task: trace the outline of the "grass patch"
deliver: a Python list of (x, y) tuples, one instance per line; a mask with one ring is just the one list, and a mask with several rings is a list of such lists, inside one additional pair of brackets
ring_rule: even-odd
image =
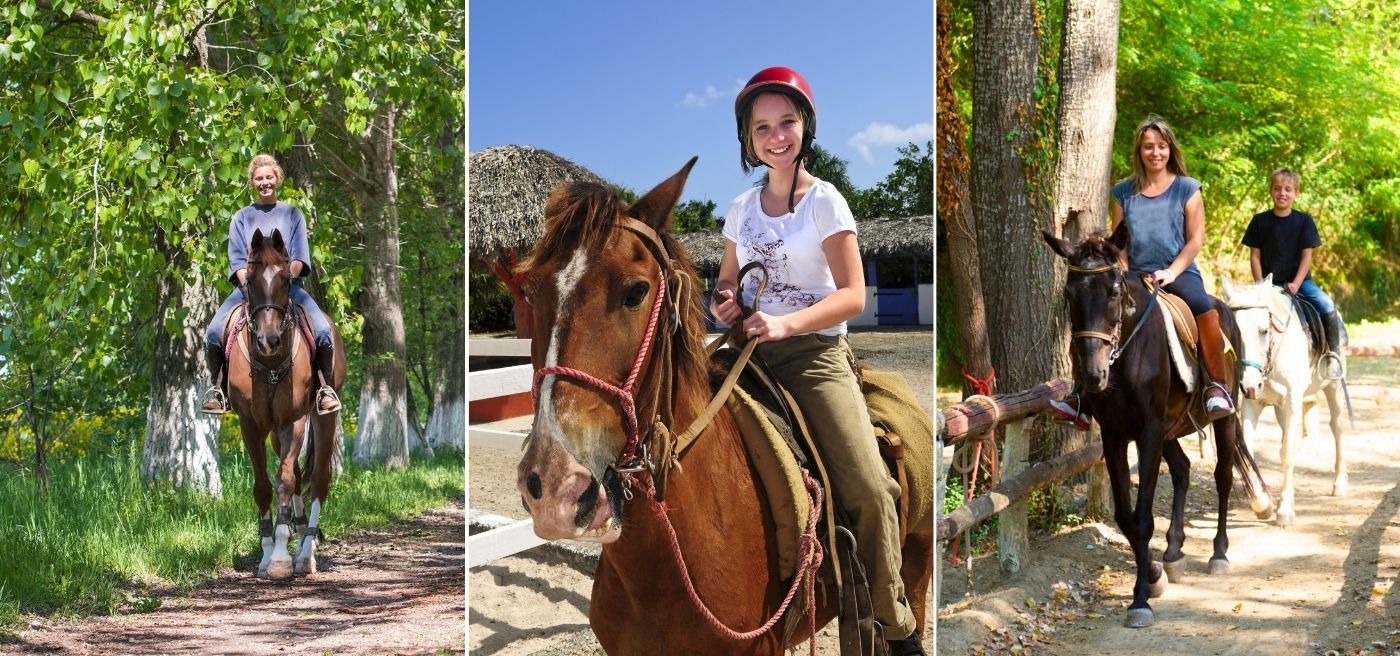
[[(141, 456), (139, 444), (119, 452), (51, 462), (51, 487), (48, 495), (39, 495), (29, 469), (12, 463), (0, 464), (0, 542), (7, 556), (0, 560), (0, 633), (19, 624), (23, 613), (78, 615), (150, 611), (159, 603), (147, 593), (158, 585), (192, 586), (243, 558), (259, 558), (251, 466), (242, 449), (220, 453), (223, 497), (147, 488), (140, 481)], [(431, 460), (418, 460), (405, 471), (364, 468), (347, 461), (345, 472), (333, 482), (321, 525), (332, 539), (358, 529), (410, 518), (464, 495), (463, 455), (447, 450)]]

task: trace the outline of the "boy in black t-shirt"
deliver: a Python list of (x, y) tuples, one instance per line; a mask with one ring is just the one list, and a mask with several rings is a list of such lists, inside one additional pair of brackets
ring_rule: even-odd
[(1322, 244), (1311, 215), (1292, 209), (1292, 204), (1298, 193), (1299, 175), (1290, 169), (1280, 168), (1272, 173), (1270, 194), (1274, 205), (1273, 210), (1255, 214), (1246, 231), (1242, 243), (1251, 249), (1251, 272), (1256, 283), (1271, 273), (1273, 282), (1310, 303), (1321, 316), (1328, 348), (1324, 358), (1327, 378), (1337, 379), (1344, 375), (1343, 361), (1340, 354), (1346, 338), (1344, 325), (1331, 298), (1316, 285), (1310, 274), (1313, 249)]

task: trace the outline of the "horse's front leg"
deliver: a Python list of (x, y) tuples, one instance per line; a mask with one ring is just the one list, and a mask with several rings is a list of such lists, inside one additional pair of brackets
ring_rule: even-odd
[(250, 418), (243, 418), (239, 423), (245, 447), (249, 457), (253, 475), (253, 495), (258, 513), (258, 525), (260, 544), (262, 555), (257, 571), (257, 577), (268, 578), (268, 570), (274, 551), (273, 523), (270, 513), (273, 490), (268, 474), (265, 440), (267, 433), (254, 426), (255, 422)]
[[(1135, 526), (1131, 488), (1132, 482), (1126, 455), (1127, 441), (1105, 429), (1103, 433), (1104, 455), (1114, 507), (1114, 517), (1121, 531), (1128, 539), (1130, 544), (1134, 544)], [(1136, 595), (1133, 604), (1129, 609), (1126, 625), (1132, 627), (1146, 626), (1151, 624), (1151, 610), (1145, 599), (1139, 604)], [(1143, 615), (1145, 611), (1145, 625)]]
[(295, 464), (300, 451), (301, 437), (305, 428), (305, 419), (301, 418), (291, 424), (278, 427), (276, 444), (278, 448), (277, 495), (278, 509), (274, 529), (274, 544), (272, 558), (268, 568), (268, 577), (275, 579), (285, 578), (293, 574), (293, 560), (288, 551), (288, 545), (293, 531), (292, 522), (292, 497), (298, 494)]
[(1167, 464), (1173, 487), (1173, 496), (1170, 527), (1167, 532), (1167, 547), (1163, 554), (1163, 565), (1169, 581), (1174, 583), (1180, 580), (1184, 563), (1184, 555), (1181, 548), (1184, 542), (1184, 512), (1190, 481), (1190, 461), (1177, 439), (1165, 441), (1163, 448), (1163, 457)]
[(1341, 382), (1334, 382), (1325, 388), (1324, 392), (1329, 408), (1330, 427), (1335, 443), (1334, 484), (1332, 492), (1333, 496), (1347, 496), (1349, 492), (1349, 485), (1347, 469), (1343, 451), (1342, 404), (1340, 394)]
[(1281, 527), (1291, 526), (1295, 521), (1294, 498), (1294, 474), (1293, 451), (1297, 440), (1302, 431), (1304, 389), (1295, 384), (1289, 386), (1286, 390), (1283, 402), (1277, 406), (1281, 429), (1280, 463), (1282, 471), (1282, 489), (1275, 523)]
[(325, 506), (331, 481), (332, 459), (337, 447), (335, 429), (339, 418), (337, 414), (315, 415), (306, 423), (311, 433), (308, 442), (310, 451), (308, 455), (307, 470), (302, 473), (309, 481), (309, 512), (305, 522), (299, 524), (299, 546), (295, 561), (295, 573), (300, 574), (315, 574), (318, 570), (316, 550), (323, 537), (319, 527), (321, 516)]
[(1129, 608), (1125, 624), (1128, 628), (1140, 628), (1152, 625), (1154, 621), (1153, 613), (1147, 600), (1162, 593), (1161, 587), (1154, 591), (1154, 586), (1164, 574), (1161, 564), (1154, 561), (1150, 549), (1150, 541), (1154, 528), (1154, 515), (1153, 510), (1155, 491), (1162, 459), (1162, 434), (1160, 422), (1151, 419), (1144, 427), (1136, 441), (1139, 467), (1139, 483), (1136, 504), (1129, 513), (1117, 512), (1117, 519), (1133, 550), (1136, 567), (1136, 578), (1133, 601)]

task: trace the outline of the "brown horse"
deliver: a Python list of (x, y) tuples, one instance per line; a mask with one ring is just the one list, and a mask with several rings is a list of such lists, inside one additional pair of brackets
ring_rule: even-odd
[[(698, 607), (705, 604), (716, 620), (734, 633), (753, 632), (777, 612), (790, 588), (779, 573), (775, 524), (732, 416), (722, 408), (670, 472), (662, 505), (651, 496), (655, 477), (630, 465), (667, 459), (654, 447), (658, 433), (681, 432), (702, 413), (714, 392), (707, 369), (704, 324), (694, 286), (693, 263), (666, 230), (694, 159), (629, 207), (611, 188), (579, 182), (555, 193), (548, 206), (546, 232), (527, 261), (526, 293), (534, 311), (533, 363), (536, 369), (535, 422), (519, 465), (517, 483), (538, 535), (547, 539), (580, 539), (604, 543), (589, 609), (591, 627), (608, 654), (777, 654), (808, 637), (808, 622), (795, 622), (791, 636), (774, 629), (749, 638), (726, 637)], [(932, 567), (932, 523), (925, 532), (911, 532), (904, 545), (902, 577), (923, 631), (924, 603)], [(835, 615), (835, 594), (818, 595), (817, 621), (823, 625)], [(686, 569), (695, 594), (687, 592)]]
[[(331, 482), (331, 464), (339, 412), (318, 416), (313, 406), (317, 384), (310, 346), (298, 326), (302, 309), (290, 301), (292, 278), (288, 253), (280, 231), (274, 230), (269, 238), (257, 230), (250, 241), (245, 304), (246, 328), (229, 336), (234, 345), (228, 359), (230, 400), (239, 417), (239, 424), (254, 473), (254, 497), (259, 513), (259, 530), (263, 552), (257, 576), (278, 579), (316, 572), (315, 549), (322, 537), (319, 525)], [(270, 513), (273, 490), (268, 476), (265, 440), (270, 433), (277, 458), (277, 515), (274, 523)], [(334, 351), (334, 380), (328, 382), (338, 392), (345, 379), (344, 350), (340, 335), (332, 324)], [(297, 463), (306, 429), (311, 428), (306, 471)], [(294, 524), (299, 537), (294, 563), (287, 548)], [(301, 490), (308, 479), (310, 483), (310, 512), (306, 516)]]

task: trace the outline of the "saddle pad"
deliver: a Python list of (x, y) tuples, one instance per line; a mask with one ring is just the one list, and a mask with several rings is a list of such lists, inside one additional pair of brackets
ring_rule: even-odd
[(1164, 291), (1157, 295), (1168, 338), (1169, 348), (1174, 366), (1188, 393), (1194, 391), (1196, 386), (1196, 357), (1198, 337), (1194, 318), (1185, 302), (1176, 296)]
[(902, 439), (904, 450), (904, 468), (908, 483), (909, 512), (905, 522), (910, 532), (917, 533), (932, 527), (933, 509), (933, 466), (934, 430), (931, 416), (918, 405), (916, 397), (903, 377), (899, 373), (862, 369), (862, 388), (873, 423), (882, 423)]
[(803, 484), (800, 469), (790, 447), (769, 420), (762, 406), (743, 390), (736, 386), (725, 403), (732, 415), (744, 442), (748, 456), (758, 474), (775, 522), (780, 576), (788, 580), (797, 572), (798, 540), (806, 526), (810, 508), (810, 502)]

